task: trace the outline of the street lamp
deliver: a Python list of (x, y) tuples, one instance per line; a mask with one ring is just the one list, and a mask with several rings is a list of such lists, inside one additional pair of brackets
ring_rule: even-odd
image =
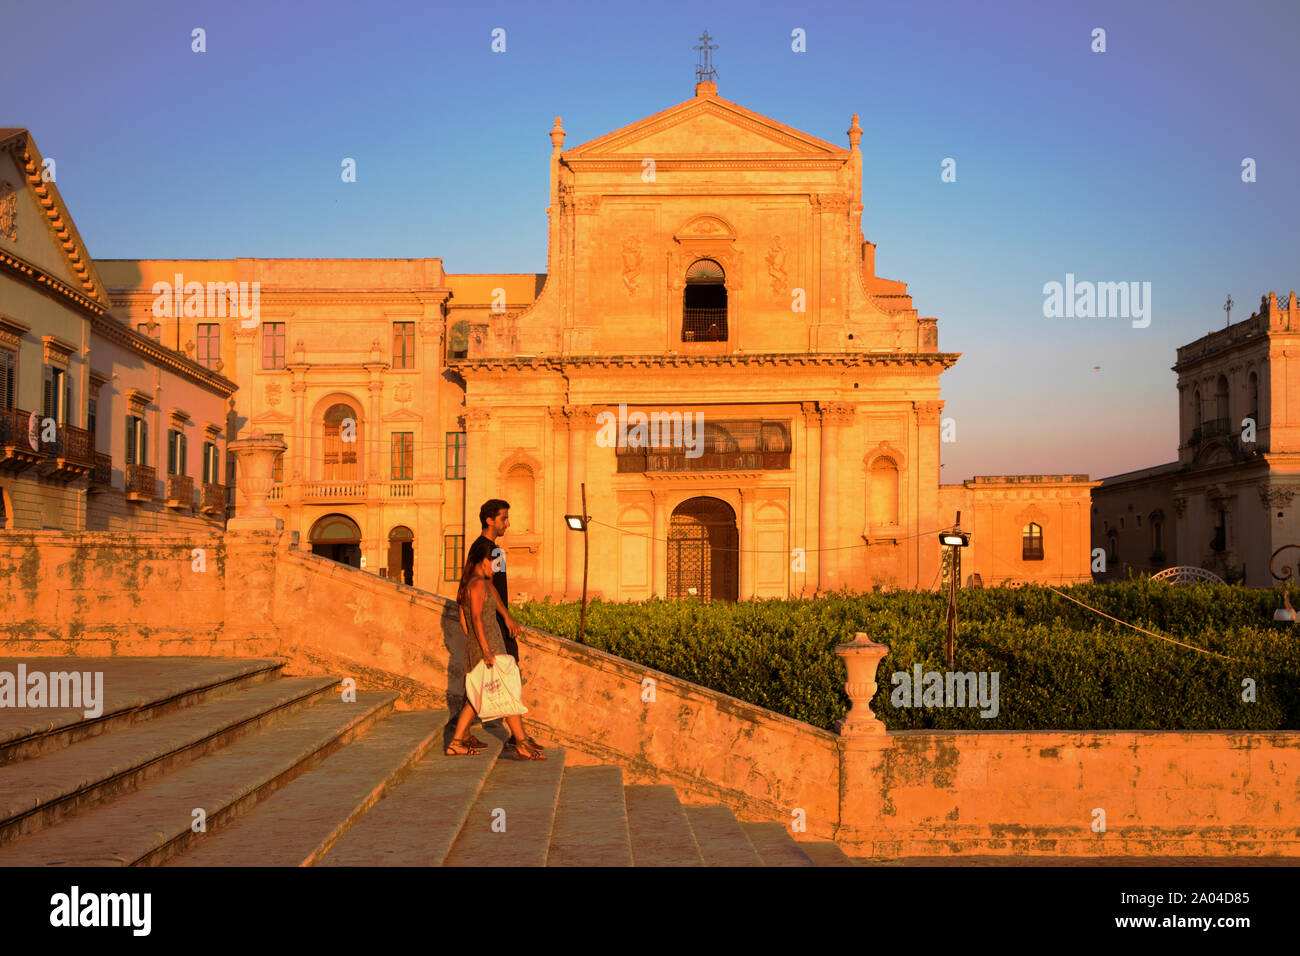
[(564, 518), (569, 529), (582, 532), (584, 553), (583, 560), (583, 585), (578, 642), (585, 643), (585, 616), (587, 600), (588, 556), (588, 542), (587, 529), (590, 518), (586, 513), (585, 482), (580, 484), (581, 492), (582, 515), (565, 515)]
[(957, 584), (960, 578), (960, 561), (961, 549), (969, 545), (970, 534), (960, 532), (960, 511), (957, 511), (954, 529), (950, 532), (944, 532), (939, 535), (941, 546), (951, 548), (949, 604), (947, 614), (947, 626), (946, 661), (949, 668), (953, 667), (956, 612), (955, 595)]

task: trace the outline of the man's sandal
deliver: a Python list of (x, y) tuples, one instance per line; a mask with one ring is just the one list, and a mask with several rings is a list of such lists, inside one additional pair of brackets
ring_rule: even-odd
[(466, 741), (462, 741), (452, 738), (449, 742), (445, 750), (445, 756), (478, 755), (481, 751), (470, 744)]

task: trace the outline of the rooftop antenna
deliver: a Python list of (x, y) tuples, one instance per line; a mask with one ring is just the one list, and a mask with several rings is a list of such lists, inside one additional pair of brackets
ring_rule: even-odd
[(1226, 329), (1230, 324), (1230, 313), (1231, 309), (1234, 304), (1229, 293), (1229, 295), (1223, 307), (1224, 310), (1227, 315), (1227, 320), (1225, 326)]
[(697, 76), (697, 83), (708, 80), (716, 82), (717, 74), (712, 65), (711, 51), (718, 49), (717, 45), (710, 43), (712, 39), (706, 29), (699, 38), (700, 44), (692, 48), (700, 52), (699, 61), (696, 68)]

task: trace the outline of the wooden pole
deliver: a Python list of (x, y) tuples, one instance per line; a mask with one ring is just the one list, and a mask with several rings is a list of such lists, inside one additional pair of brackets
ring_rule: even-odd
[(585, 481), (580, 486), (581, 490), (584, 556), (583, 561), (583, 585), (578, 642), (585, 643), (585, 616), (587, 601), (588, 553), (588, 546), (587, 513), (585, 493)]

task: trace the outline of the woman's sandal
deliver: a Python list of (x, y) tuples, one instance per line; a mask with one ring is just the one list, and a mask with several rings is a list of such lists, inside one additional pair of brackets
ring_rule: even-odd
[(547, 760), (546, 756), (538, 749), (533, 748), (525, 744), (519, 744), (517, 743), (515, 747), (516, 757), (513, 759), (534, 761), (541, 760)]
[(472, 748), (480, 749), (484, 749), (486, 745), (472, 734), (468, 734), (464, 742), (467, 745)]
[(445, 756), (477, 755), (482, 752), (466, 741), (462, 741), (452, 738), (449, 742), (445, 750)]

